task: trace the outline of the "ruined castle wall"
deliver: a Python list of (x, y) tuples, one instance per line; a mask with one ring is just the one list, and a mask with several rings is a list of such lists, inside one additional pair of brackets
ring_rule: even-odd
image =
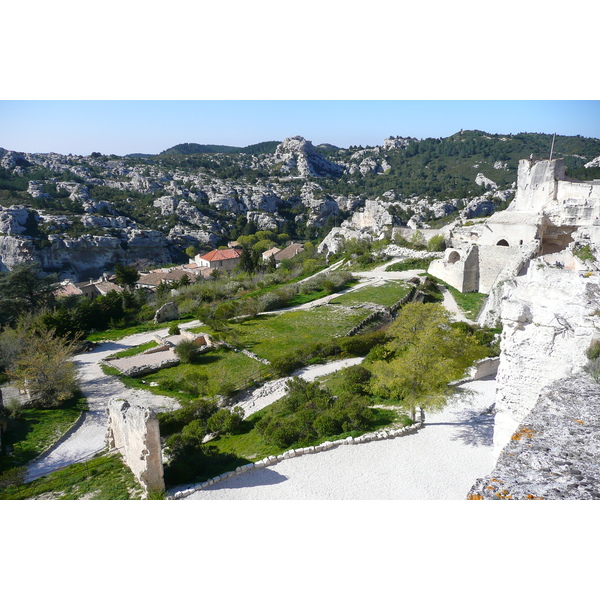
[(497, 280), (499, 275), (509, 264), (520, 263), (520, 258), (522, 254), (522, 248), (518, 246), (516, 247), (494, 246), (479, 246), (479, 284), (478, 291), (487, 294)]
[(477, 258), (477, 247), (472, 246), (459, 249), (447, 249), (444, 258), (432, 261), (429, 266), (428, 273), (435, 277), (441, 279), (449, 285), (461, 292), (477, 291), (477, 275), (478, 271)]
[(558, 180), (564, 179), (565, 174), (564, 159), (558, 159), (547, 161), (541, 161), (533, 163), (525, 158), (519, 161), (517, 181), (517, 192), (509, 210), (532, 212), (541, 212), (544, 206), (550, 203), (556, 196)]
[(107, 412), (109, 417), (107, 439), (109, 449), (119, 449), (126, 463), (146, 491), (164, 491), (164, 485), (159, 426), (156, 414), (150, 409), (131, 405), (127, 401), (111, 400), (108, 405)]

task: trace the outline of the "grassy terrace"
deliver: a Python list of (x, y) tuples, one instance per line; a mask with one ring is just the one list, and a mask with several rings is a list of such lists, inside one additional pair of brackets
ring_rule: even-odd
[(72, 426), (86, 406), (85, 398), (81, 397), (72, 400), (60, 408), (46, 409), (24, 408), (20, 419), (13, 421), (11, 426), (4, 434), (4, 442), (13, 446), (13, 453), (7, 456), (0, 456), (0, 471), (23, 465), (37, 456), (54, 442)]
[[(285, 353), (292, 351), (305, 344), (313, 343), (331, 338), (337, 335), (343, 335), (372, 312), (368, 308), (346, 309), (327, 305), (315, 308), (309, 311), (300, 310), (281, 313), (276, 315), (261, 315), (241, 323), (231, 323), (232, 329), (237, 336), (241, 345), (255, 353), (260, 357), (271, 360)], [(197, 328), (198, 333), (204, 328)]]
[(120, 329), (115, 329), (89, 333), (86, 338), (89, 342), (112, 341), (119, 340), (130, 335), (164, 329), (176, 324), (182, 324), (194, 320), (194, 317), (188, 315), (188, 317), (164, 323), (156, 324), (150, 321), (143, 324)]
[(61, 499), (70, 500), (83, 499), (116, 500), (137, 499), (141, 497), (142, 490), (129, 468), (125, 466), (119, 455), (112, 454), (98, 457), (84, 463), (74, 464), (28, 483), (0, 490), (0, 499)]
[(411, 286), (403, 282), (391, 281), (379, 286), (368, 286), (352, 292), (347, 293), (332, 300), (329, 305), (350, 306), (365, 302), (369, 302), (379, 304), (385, 307), (390, 307), (404, 296), (409, 290)]
[[(270, 406), (250, 416), (245, 422), (246, 427), (244, 432), (236, 435), (220, 437), (213, 441), (206, 444), (206, 446), (215, 448), (221, 453), (237, 457), (237, 462), (231, 464), (232, 468), (250, 461), (255, 462), (268, 456), (282, 454), (283, 448), (267, 443), (256, 430), (254, 426), (261, 417), (269, 412)], [(343, 439), (349, 436), (357, 437), (363, 434), (378, 428), (390, 426), (394, 423), (405, 424), (394, 410), (375, 408), (374, 413), (375, 417), (368, 429), (351, 431), (347, 431), (338, 435), (323, 436), (315, 441), (311, 441), (309, 445), (317, 445), (327, 440)], [(291, 445), (290, 448), (299, 448), (307, 445), (301, 443)], [(219, 472), (209, 475), (202, 479), (208, 479)]]

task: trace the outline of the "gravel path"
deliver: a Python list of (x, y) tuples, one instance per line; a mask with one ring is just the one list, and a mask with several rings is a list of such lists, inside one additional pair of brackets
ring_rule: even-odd
[[(80, 379), (80, 387), (88, 402), (89, 410), (85, 412), (84, 420), (69, 435), (49, 453), (38, 460), (28, 465), (26, 480), (29, 481), (64, 467), (70, 464), (88, 459), (106, 448), (105, 437), (108, 420), (105, 409), (111, 398), (124, 398), (133, 404), (153, 408), (158, 411), (178, 406), (175, 400), (169, 397), (156, 395), (148, 391), (128, 388), (117, 378), (105, 375), (101, 368), (100, 361), (111, 354), (146, 342), (152, 339), (154, 335), (166, 335), (169, 329), (160, 330), (132, 335), (115, 342), (103, 343), (93, 351), (74, 356), (74, 361), (77, 366)], [(200, 326), (199, 320), (179, 326), (184, 329)]]
[(489, 379), (464, 384), (461, 388), (474, 393), (455, 401), (440, 412), (426, 414), (426, 426), (413, 435), (363, 444), (341, 446), (329, 451), (295, 457), (266, 468), (235, 476), (225, 481), (203, 489), (185, 498), (185, 500), (464, 500), (475, 480), (487, 474), (494, 467), (493, 448), (493, 414), (485, 411), (494, 403), (495, 380)]
[(285, 395), (286, 391), (286, 383), (293, 377), (300, 377), (308, 381), (313, 381), (317, 378), (332, 373), (336, 371), (362, 362), (363, 357), (358, 357), (330, 362), (322, 365), (314, 365), (300, 369), (293, 373), (291, 377), (283, 378), (268, 382), (258, 388), (242, 394), (237, 400), (235, 405), (243, 408), (245, 417), (247, 417), (254, 413), (271, 404)]

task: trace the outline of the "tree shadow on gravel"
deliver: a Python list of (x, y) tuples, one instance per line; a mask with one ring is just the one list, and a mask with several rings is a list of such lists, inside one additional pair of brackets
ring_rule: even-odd
[(273, 470), (265, 468), (252, 471), (249, 473), (234, 476), (224, 482), (205, 488), (205, 491), (217, 490), (226, 488), (229, 489), (237, 489), (258, 487), (263, 486), (276, 485), (282, 483), (288, 479), (288, 478)]
[(472, 415), (458, 422), (438, 422), (430, 423), (426, 421), (426, 427), (445, 426), (451, 426), (457, 428), (453, 433), (452, 441), (459, 441), (470, 446), (493, 446), (494, 420), (494, 414), (476, 411), (468, 411)]

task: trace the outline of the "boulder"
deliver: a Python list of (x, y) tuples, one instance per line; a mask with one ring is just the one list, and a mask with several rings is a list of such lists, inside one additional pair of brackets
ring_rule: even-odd
[(179, 318), (179, 313), (177, 305), (173, 302), (167, 302), (156, 311), (154, 318), (154, 323), (160, 323), (168, 321), (175, 320)]

